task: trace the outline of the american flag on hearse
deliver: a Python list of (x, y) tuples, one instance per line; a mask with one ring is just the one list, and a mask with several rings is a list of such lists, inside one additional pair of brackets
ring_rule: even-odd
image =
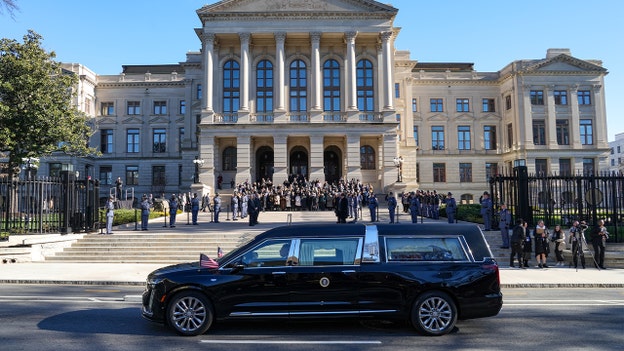
[(219, 266), (218, 262), (213, 259), (202, 253), (201, 255), (200, 253), (200, 267), (203, 268), (213, 269), (217, 269)]

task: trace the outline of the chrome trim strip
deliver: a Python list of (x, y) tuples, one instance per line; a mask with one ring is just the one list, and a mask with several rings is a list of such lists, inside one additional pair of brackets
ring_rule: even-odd
[(362, 263), (380, 263), (380, 251), (378, 231), (376, 225), (366, 225), (364, 248), (362, 259)]
[(352, 311), (317, 311), (287, 312), (234, 312), (229, 315), (231, 317), (263, 317), (286, 316), (303, 316), (326, 315), (348, 315), (367, 314), (390, 313), (395, 313), (399, 310), (365, 310), (363, 311), (355, 310)]

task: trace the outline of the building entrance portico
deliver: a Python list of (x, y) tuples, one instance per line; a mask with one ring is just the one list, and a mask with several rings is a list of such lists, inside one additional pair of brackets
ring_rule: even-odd
[(256, 180), (261, 181), (262, 179), (269, 180), (273, 180), (274, 166), (274, 152), (272, 148), (267, 146), (262, 146), (257, 150), (256, 155), (256, 162), (257, 166), (256, 175)]
[(298, 178), (303, 177), (307, 179), (309, 175), (309, 170), (308, 153), (306, 149), (300, 146), (292, 148), (290, 155), (290, 170), (289, 174)]

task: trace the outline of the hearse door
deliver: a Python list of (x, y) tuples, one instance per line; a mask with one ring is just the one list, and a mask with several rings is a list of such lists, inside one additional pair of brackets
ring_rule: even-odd
[(295, 241), (295, 246), (292, 251), (293, 257), (291, 270), (288, 274), (288, 282), (291, 293), (290, 317), (305, 317), (343, 315), (357, 315), (359, 311), (358, 300), (358, 284), (357, 277), (360, 266), (355, 264), (357, 251), (361, 246), (359, 238), (310, 238)]
[(278, 240), (268, 240), (242, 254), (233, 264), (244, 267), (232, 270), (231, 282), (222, 286), (220, 304), (216, 308), (221, 310), (230, 317), (264, 316), (288, 318), (288, 311), (290, 295), (287, 280), (288, 274), (291, 268), (287, 263), (286, 257), (291, 241), (282, 239)]

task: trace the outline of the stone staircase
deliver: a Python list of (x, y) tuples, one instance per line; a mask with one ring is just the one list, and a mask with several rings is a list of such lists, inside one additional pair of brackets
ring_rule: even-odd
[(252, 238), (256, 233), (249, 233), (241, 235), (228, 233), (213, 233), (170, 234), (160, 233), (142, 234), (86, 235), (71, 246), (66, 248), (52, 256), (47, 256), (44, 261), (53, 262), (79, 262), (102, 263), (175, 263), (197, 261), (201, 252), (213, 258), (217, 258), (217, 248), (221, 247), (224, 254), (234, 249)]

